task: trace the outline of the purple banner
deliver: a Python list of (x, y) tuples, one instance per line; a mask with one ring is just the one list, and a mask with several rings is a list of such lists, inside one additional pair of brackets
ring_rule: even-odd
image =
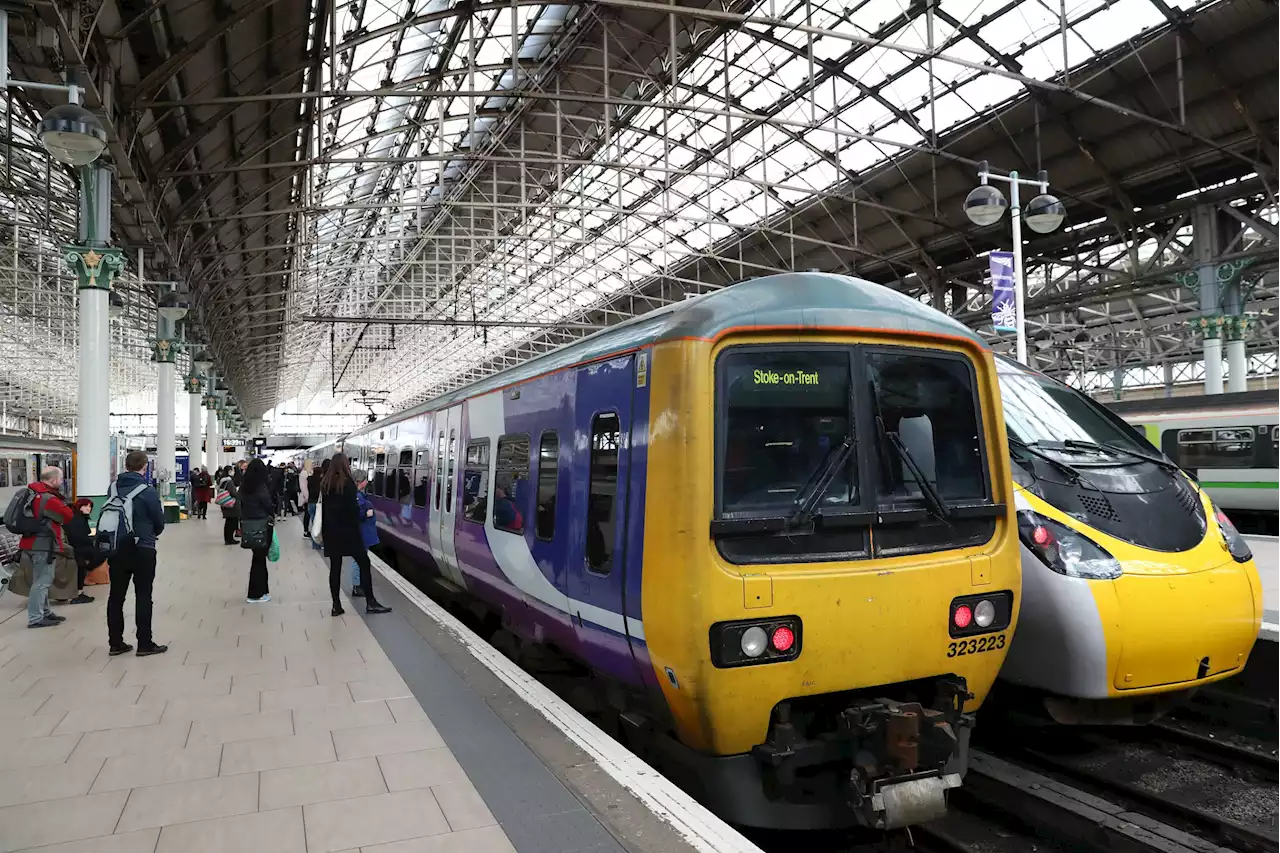
[(995, 331), (1008, 332), (1017, 331), (1016, 321), (1017, 317), (1016, 295), (1013, 266), (1013, 253), (1004, 251), (992, 251), (989, 256), (989, 267), (992, 284), (992, 320)]

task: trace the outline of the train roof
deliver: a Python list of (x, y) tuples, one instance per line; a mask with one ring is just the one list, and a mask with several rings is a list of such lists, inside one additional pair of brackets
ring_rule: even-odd
[(356, 430), (351, 435), (448, 406), (462, 400), (566, 368), (657, 343), (685, 339), (713, 340), (733, 328), (785, 329), (794, 330), (833, 328), (898, 330), (966, 340), (982, 350), (990, 349), (983, 339), (966, 326), (936, 310), (889, 287), (850, 276), (812, 272), (779, 274), (753, 279), (672, 304), (595, 333), (590, 336)]
[(1119, 414), (1173, 414), (1189, 412), (1208, 412), (1237, 409), (1266, 408), (1274, 411), (1278, 408), (1276, 390), (1260, 390), (1208, 395), (1194, 395), (1109, 402), (1103, 402), (1107, 407)]
[(0, 434), (0, 451), (24, 451), (36, 453), (53, 452), (73, 452), (76, 444), (64, 440), (48, 439), (41, 439), (27, 436)]

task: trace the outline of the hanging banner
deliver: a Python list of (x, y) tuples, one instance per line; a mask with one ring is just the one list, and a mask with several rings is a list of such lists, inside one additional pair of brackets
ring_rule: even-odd
[(1013, 253), (1005, 251), (992, 251), (989, 256), (989, 267), (992, 285), (992, 319), (995, 332), (1017, 332), (1017, 315), (1016, 294), (1014, 280)]

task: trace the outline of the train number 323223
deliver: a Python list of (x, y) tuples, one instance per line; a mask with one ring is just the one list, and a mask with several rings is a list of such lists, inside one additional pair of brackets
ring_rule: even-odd
[(1006, 635), (1002, 633), (997, 635), (957, 641), (949, 644), (947, 657), (956, 657), (1003, 649), (1006, 644)]

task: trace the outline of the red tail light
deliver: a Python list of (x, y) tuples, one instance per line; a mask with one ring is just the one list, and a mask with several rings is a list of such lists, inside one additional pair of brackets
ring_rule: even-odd
[(794, 633), (791, 629), (784, 626), (779, 626), (773, 633), (771, 639), (771, 644), (776, 651), (781, 652), (786, 652), (793, 646), (795, 639)]
[(1050, 543), (1053, 538), (1051, 533), (1045, 526), (1038, 526), (1033, 529), (1032, 536), (1033, 540), (1037, 545), (1044, 546)]
[(971, 624), (972, 618), (972, 610), (966, 605), (961, 605), (955, 609), (953, 616), (953, 620), (956, 627), (962, 629), (966, 628)]

